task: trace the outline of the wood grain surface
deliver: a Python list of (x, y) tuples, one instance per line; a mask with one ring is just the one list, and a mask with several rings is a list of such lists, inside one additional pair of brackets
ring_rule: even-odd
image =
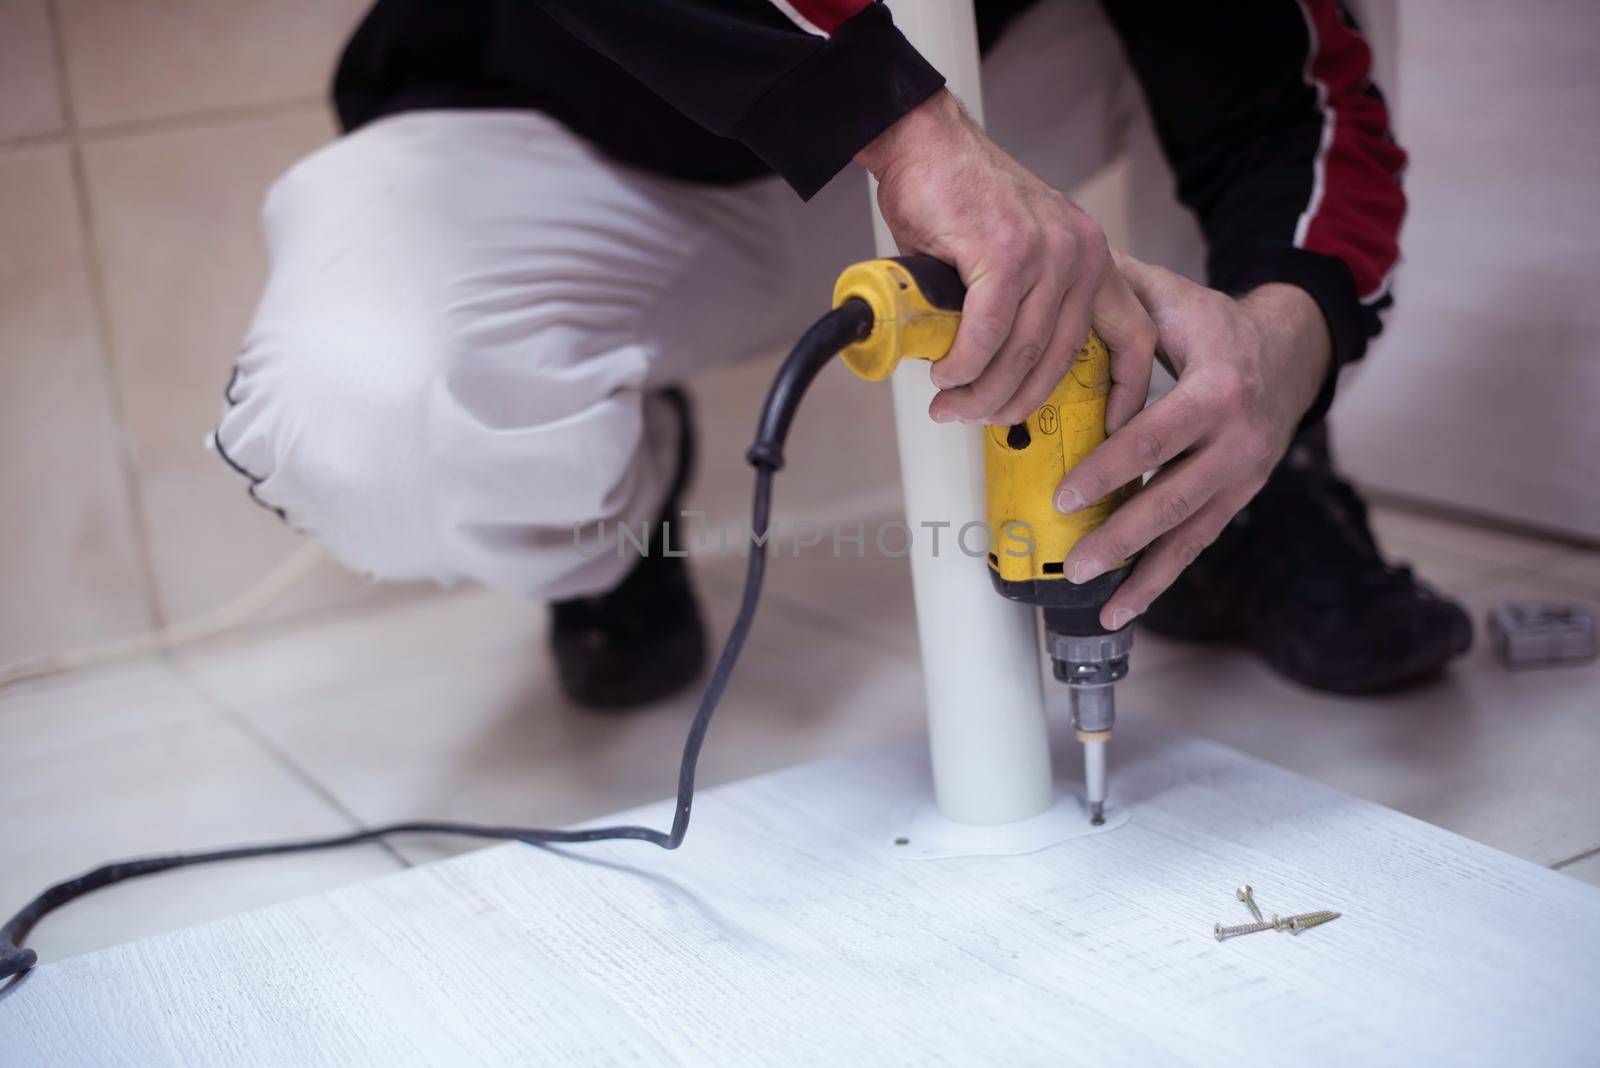
[[(925, 750), (915, 743), (800, 767), (705, 792), (685, 847), (673, 855), (634, 843), (555, 851), (503, 845), (345, 889), (41, 967), (0, 995), (0, 1060), (7, 1064), (973, 1064), (1595, 1064), (1600, 1058), (1600, 890), (1193, 737), (1141, 726), (1132, 714), (1114, 744), (1112, 788), (1134, 815), (1127, 827), (1023, 856), (904, 862), (885, 855), (881, 839), (889, 816), (928, 791)], [(1269, 932), (1215, 942), (1211, 925), (1249, 918), (1232, 891), (1246, 881), (1267, 911), (1341, 910), (1343, 918), (1295, 937)], [(1057, 735), (1057, 768), (1076, 766), (1069, 731)], [(664, 826), (671, 810), (661, 803), (628, 816)]]

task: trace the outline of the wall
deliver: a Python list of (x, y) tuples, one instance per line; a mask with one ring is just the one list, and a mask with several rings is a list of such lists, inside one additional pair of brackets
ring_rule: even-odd
[(1589, 0), (1545, 0), (1516, 4), (1483, 0), (1406, 0), (1400, 6), (1399, 130), (1412, 159), (1407, 178), (1410, 209), (1403, 241), (1405, 261), (1394, 285), (1398, 304), (1372, 356), (1351, 379), (1335, 411), (1335, 433), (1344, 465), (1366, 486), (1459, 510), (1600, 542), (1600, 304), (1594, 289), (1600, 274), (1600, 6)]

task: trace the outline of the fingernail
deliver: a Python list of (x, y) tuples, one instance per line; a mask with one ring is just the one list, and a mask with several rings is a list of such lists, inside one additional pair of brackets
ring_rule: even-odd
[(954, 414), (946, 410), (941, 410), (933, 413), (933, 418), (936, 423), (943, 424), (953, 422), (956, 418)]
[(1112, 612), (1110, 625), (1110, 629), (1115, 630), (1119, 630), (1134, 619), (1135, 614), (1132, 610), (1125, 608), (1118, 608)]
[(930, 373), (930, 380), (935, 387), (942, 390), (949, 388), (950, 384), (947, 374), (941, 373), (937, 368)]
[(1094, 560), (1086, 559), (1075, 563), (1069, 580), (1076, 584), (1081, 584), (1094, 578), (1101, 573), (1100, 565)]
[(1082, 495), (1075, 490), (1068, 488), (1060, 491), (1056, 499), (1056, 507), (1060, 513), (1069, 514), (1082, 508), (1086, 503)]

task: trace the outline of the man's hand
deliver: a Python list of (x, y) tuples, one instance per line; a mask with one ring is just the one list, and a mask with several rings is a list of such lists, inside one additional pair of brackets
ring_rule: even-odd
[(1056, 507), (1070, 513), (1160, 465), (1167, 465), (1141, 492), (1071, 550), (1064, 567), (1072, 582), (1087, 581), (1148, 546), (1144, 556), (1100, 614), (1102, 624), (1114, 630), (1143, 612), (1260, 489), (1321, 387), (1331, 355), (1331, 343), (1321, 311), (1306, 292), (1288, 284), (1267, 284), (1237, 300), (1118, 252), (1116, 265), (1160, 328), (1160, 346), (1178, 380), (1171, 392), (1132, 418), (1061, 480)]
[(932, 381), (941, 390), (928, 409), (936, 422), (1020, 423), (1045, 400), (1065, 374), (1093, 324), (1111, 351), (1113, 387), (1108, 403), (1108, 426), (1120, 426), (1141, 408), (1148, 387), (1156, 335), (1153, 323), (1113, 266), (1104, 233), (1091, 218), (998, 147), (962, 111), (952, 95), (943, 90), (906, 115), (856, 156), (879, 180), (878, 205), (903, 254), (929, 254), (954, 266), (968, 288), (961, 323), (950, 353), (932, 367)]

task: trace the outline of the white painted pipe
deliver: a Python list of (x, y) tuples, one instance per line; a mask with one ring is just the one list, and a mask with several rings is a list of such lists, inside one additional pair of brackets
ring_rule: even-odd
[[(935, 392), (925, 361), (905, 361), (891, 378), (908, 525), (913, 533), (911, 564), (928, 710), (933, 775), (937, 807), (948, 820), (977, 824), (1007, 823), (1039, 815), (1052, 805), (1053, 793), (1035, 611), (1003, 599), (992, 588), (985, 559), (963, 552), (956, 539), (965, 524), (985, 521), (982, 429), (933, 423), (926, 412)], [(975, 120), (983, 121), (977, 40), (971, 0), (895, 0), (890, 4), (897, 24), (919, 51), (939, 70)], [(874, 223), (878, 254), (892, 256), (899, 251), (877, 211), (873, 187)], [(976, 551), (982, 539), (974, 527), (966, 544)]]

